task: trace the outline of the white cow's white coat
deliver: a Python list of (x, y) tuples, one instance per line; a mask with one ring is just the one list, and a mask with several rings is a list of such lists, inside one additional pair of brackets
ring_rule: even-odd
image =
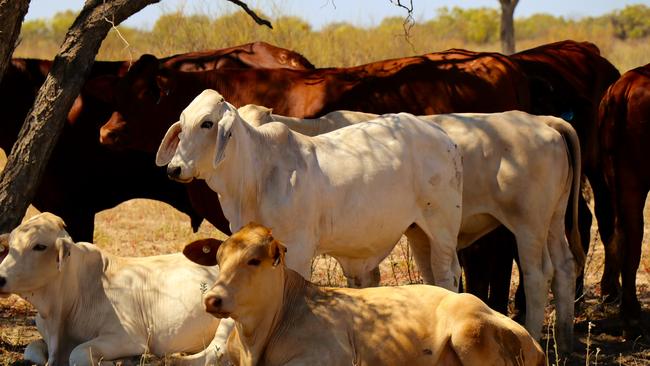
[[(570, 348), (573, 318), (574, 264), (564, 232), (564, 218), (569, 192), (580, 183), (572, 178), (579, 177), (580, 160), (570, 162), (569, 155), (561, 133), (572, 135), (577, 142), (577, 137), (569, 124), (560, 119), (548, 116), (535, 116), (522, 112), (515, 111), (495, 114), (459, 114), (424, 116), (419, 118), (440, 125), (459, 146), (463, 154), (464, 176), (463, 197), (463, 217), (459, 238), (459, 249), (466, 247), (502, 223), (515, 234), (525, 278), (527, 301), (526, 327), (535, 337), (540, 338), (548, 283), (552, 277), (557, 309), (557, 336), (561, 347)], [(377, 117), (377, 115), (350, 111), (336, 111), (316, 119), (302, 119), (271, 114), (270, 108), (248, 105), (239, 109), (241, 116), (250, 123), (257, 126), (276, 121), (284, 123), (293, 130), (307, 134), (318, 134)], [(416, 259), (428, 259), (428, 249), (409, 237)], [(423, 269), (422, 274), (425, 278), (432, 275)]]
[[(176, 254), (137, 258), (118, 257), (106, 253), (90, 243), (74, 243), (63, 228), (63, 221), (55, 215), (45, 213), (34, 217), (3, 237), (2, 244), (10, 250), (0, 265), (0, 275), (6, 282), (0, 289), (1, 294), (16, 293), (31, 303), (37, 310), (36, 325), (43, 338), (30, 344), (25, 351), (25, 358), (37, 364), (62, 365), (96, 365), (101, 358), (103, 365), (108, 360), (140, 355), (146, 352), (161, 356), (179, 352), (196, 352), (204, 349), (212, 340), (220, 321), (205, 313), (202, 298), (203, 293), (218, 274), (217, 267), (204, 267), (191, 262), (180, 253)], [(195, 361), (178, 360), (181, 364)]]

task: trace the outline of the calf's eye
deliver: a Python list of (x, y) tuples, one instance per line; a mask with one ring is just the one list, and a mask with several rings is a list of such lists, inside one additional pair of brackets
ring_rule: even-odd
[(43, 251), (48, 248), (46, 247), (48, 246), (46, 246), (42, 244), (36, 244), (33, 248), (33, 250), (38, 251)]
[(213, 122), (211, 121), (204, 121), (203, 123), (202, 121), (201, 128), (205, 128), (208, 129), (212, 128), (213, 124)]
[(250, 259), (247, 264), (253, 266), (259, 266), (261, 262), (259, 259)]

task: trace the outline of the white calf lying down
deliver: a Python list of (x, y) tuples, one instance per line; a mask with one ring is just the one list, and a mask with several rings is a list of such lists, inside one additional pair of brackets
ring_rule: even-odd
[(415, 230), (431, 249), (429, 271), (435, 272), (435, 283), (449, 289), (457, 289), (460, 272), (456, 251), (456, 240), (461, 218), (462, 162), (457, 146), (439, 127), (422, 121), (409, 114), (385, 115), (374, 120), (349, 126), (330, 133), (312, 137), (293, 132), (282, 123), (272, 123), (256, 128), (242, 120), (234, 107), (226, 102), (215, 90), (205, 90), (182, 112), (181, 121), (171, 126), (160, 146), (157, 157), (157, 165), (168, 165), (168, 174), (174, 179), (188, 181), (195, 177), (205, 179), (210, 187), (219, 194), (221, 206), (234, 232), (250, 221), (257, 221), (273, 228), (274, 232), (290, 249), (287, 258), (288, 266), (308, 278), (312, 256), (324, 252), (338, 259), (345, 274), (360, 286), (378, 283), (378, 278), (371, 278), (370, 273), (390, 252), (401, 235)]
[[(563, 120), (547, 116), (535, 116), (522, 112), (514, 111), (494, 114), (457, 114), (426, 116), (418, 117), (441, 126), (459, 146), (463, 155), (463, 218), (459, 236), (459, 249), (466, 247), (485, 234), (502, 224), (515, 234), (524, 275), (527, 304), (526, 327), (538, 340), (541, 334), (549, 281), (553, 276), (553, 291), (556, 297), (557, 317), (556, 333), (560, 349), (564, 352), (571, 350), (573, 322), (573, 301), (575, 272), (573, 256), (580, 267), (585, 262), (576, 224), (573, 228), (570, 245), (566, 242), (564, 220), (569, 194), (574, 189), (574, 199), (569, 206), (573, 222), (577, 222), (577, 203), (581, 162), (577, 135), (571, 126)], [(242, 118), (257, 126), (276, 121), (284, 123), (293, 130), (306, 134), (323, 133), (355, 123), (375, 118), (374, 114), (338, 110), (316, 119), (300, 119), (272, 114), (270, 109), (249, 104), (239, 109)], [(419, 265), (424, 262), (422, 274), (425, 279), (431, 275), (426, 266), (429, 256), (428, 243), (418, 240), (418, 235), (411, 235), (408, 239)]]
[(231, 317), (236, 319), (235, 331), (228, 340), (227, 355), (239, 366), (273, 365), (414, 365), (482, 365), (545, 366), (544, 352), (520, 324), (490, 308), (473, 295), (455, 293), (441, 288), (424, 285), (354, 289), (320, 288), (307, 281), (284, 265), (284, 247), (272, 237), (269, 229), (256, 224), (249, 224), (221, 244), (204, 251), (191, 244), (184, 251), (189, 258), (205, 264), (220, 264), (220, 274), (214, 286), (205, 296), (206, 310), (217, 317)]
[[(147, 352), (160, 356), (178, 352), (196, 352), (204, 349), (214, 337), (219, 321), (204, 312), (202, 301), (203, 292), (219, 273), (216, 267), (203, 267), (189, 261), (181, 254), (136, 258), (126, 258), (109, 255), (90, 243), (74, 243), (64, 229), (64, 222), (54, 214), (44, 213), (31, 218), (8, 234), (0, 235), (0, 242), (9, 251), (0, 265), (0, 294), (7, 295), (14, 292), (28, 301), (37, 309), (36, 325), (43, 339), (30, 343), (25, 352), (25, 359), (40, 365), (97, 365), (99, 360), (105, 361), (143, 354)], [(199, 244), (208, 244), (215, 239), (201, 240)]]

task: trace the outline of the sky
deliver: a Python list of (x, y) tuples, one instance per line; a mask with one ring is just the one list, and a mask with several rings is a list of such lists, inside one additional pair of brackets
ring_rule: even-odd
[[(387, 0), (248, 0), (247, 2), (251, 7), (262, 10), (271, 16), (282, 15), (296, 15), (311, 23), (316, 30), (332, 22), (344, 21), (363, 26), (371, 26), (380, 23), (383, 18), (390, 16), (404, 16), (405, 12), (392, 4)], [(520, 0), (515, 12), (515, 17), (529, 15), (542, 12), (572, 18), (601, 15), (630, 4), (644, 4), (650, 7), (650, 0)], [(163, 0), (156, 4), (150, 5), (124, 22), (124, 25), (150, 29), (160, 15), (181, 9), (189, 13), (202, 13), (216, 16), (225, 12), (230, 12), (238, 8), (224, 0)], [(416, 20), (425, 20), (435, 17), (437, 8), (458, 6), (463, 8), (482, 7), (499, 8), (499, 0), (413, 0)], [(49, 18), (57, 12), (70, 9), (79, 11), (83, 7), (84, 0), (32, 0), (26, 19)]]

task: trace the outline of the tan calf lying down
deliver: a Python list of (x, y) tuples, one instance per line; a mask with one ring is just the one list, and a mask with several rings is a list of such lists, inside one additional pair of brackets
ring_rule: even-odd
[[(141, 258), (124, 258), (111, 255), (88, 243), (74, 243), (64, 229), (64, 222), (54, 214), (44, 213), (32, 218), (8, 234), (0, 235), (1, 252), (8, 252), (0, 265), (0, 295), (17, 294), (31, 303), (37, 310), (36, 325), (43, 339), (31, 343), (25, 351), (25, 359), (37, 364), (62, 365), (97, 365), (100, 359), (104, 366), (108, 360), (140, 355), (146, 352), (161, 356), (177, 352), (195, 352), (204, 349), (214, 336), (219, 321), (203, 311), (202, 292), (218, 273), (217, 267), (204, 267), (188, 261), (181, 253)], [(203, 363), (201, 359), (178, 359), (179, 364)], [(211, 239), (194, 243), (210, 243)]]
[(262, 365), (531, 365), (545, 365), (545, 359), (542, 349), (523, 327), (505, 316), (492, 310), (473, 295), (456, 293), (437, 287), (422, 285), (360, 289), (320, 288), (285, 266), (284, 259), (285, 248), (273, 238), (269, 229), (256, 224), (249, 224), (220, 245), (214, 241), (210, 248), (200, 243), (188, 245), (183, 253), (198, 263), (215, 265), (219, 263), (220, 273), (214, 286), (205, 296), (206, 310), (219, 318), (232, 317), (237, 324), (228, 341), (227, 351), (230, 359), (243, 366)]

